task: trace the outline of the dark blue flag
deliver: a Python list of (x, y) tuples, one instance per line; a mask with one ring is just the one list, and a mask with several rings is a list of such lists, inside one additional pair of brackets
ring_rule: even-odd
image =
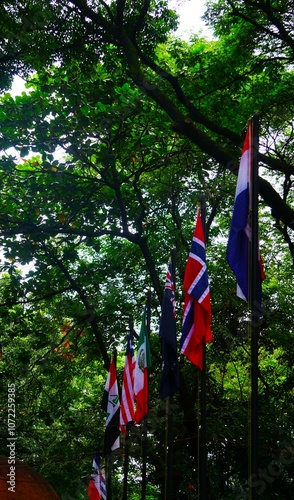
[(179, 388), (179, 371), (177, 351), (176, 325), (175, 297), (171, 263), (170, 261), (167, 272), (164, 295), (162, 307), (162, 313), (159, 333), (161, 338), (162, 354), (162, 370), (160, 388), (160, 394), (163, 399), (174, 394)]

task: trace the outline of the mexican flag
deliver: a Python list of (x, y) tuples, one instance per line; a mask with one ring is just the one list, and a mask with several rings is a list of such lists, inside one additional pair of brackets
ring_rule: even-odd
[(135, 422), (138, 423), (148, 414), (148, 370), (151, 366), (151, 357), (149, 339), (147, 328), (146, 307), (145, 308), (142, 317), (142, 323), (138, 342), (136, 362), (134, 376), (134, 390), (136, 405), (135, 418)]

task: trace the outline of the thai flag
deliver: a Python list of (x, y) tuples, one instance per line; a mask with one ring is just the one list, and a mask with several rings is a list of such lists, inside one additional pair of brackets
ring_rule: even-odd
[(181, 353), (188, 357), (188, 359), (202, 370), (203, 364), (203, 345), (212, 340), (211, 323), (212, 316), (211, 312), (210, 293), (208, 279), (208, 273), (206, 263), (206, 256), (203, 229), (200, 210), (198, 210), (196, 226), (194, 232), (193, 239), (184, 277), (183, 287), (185, 294), (184, 311), (182, 329), (182, 335), (180, 343)]
[[(252, 205), (252, 124), (250, 121), (249, 124), (243, 147), (239, 170), (232, 218), (227, 250), (227, 259), (229, 264), (237, 279), (237, 296), (248, 302), (249, 300), (249, 250), (252, 239), (251, 217)], [(258, 294), (259, 306), (261, 303), (261, 282), (265, 277), (261, 260), (259, 256), (259, 267), (260, 271), (258, 279)]]

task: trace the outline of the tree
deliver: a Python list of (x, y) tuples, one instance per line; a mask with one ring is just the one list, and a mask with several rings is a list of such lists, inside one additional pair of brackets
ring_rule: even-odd
[[(9, 75), (16, 68), (38, 69), (56, 59), (65, 65), (74, 56), (80, 59), (83, 71), (92, 72), (92, 61), (100, 58), (106, 68), (113, 69), (113, 58), (116, 53), (131, 79), (143, 93), (154, 101), (170, 117), (172, 129), (186, 137), (206, 154), (212, 157), (226, 169), (235, 173), (237, 169), (236, 156), (233, 151), (241, 143), (240, 124), (237, 133), (208, 111), (203, 112), (195, 103), (195, 91), (192, 95), (185, 90), (183, 75), (177, 73), (177, 68), (170, 69), (159, 64), (155, 51), (157, 44), (166, 40), (168, 31), (176, 27), (175, 14), (167, 8), (166, 2), (136, 2), (136, 6), (118, 0), (109, 5), (104, 2), (93, 3), (77, 0), (65, 5), (61, 2), (44, 4), (23, 2), (13, 7), (14, 19), (10, 16), (11, 3), (3, 3), (2, 11), (7, 37), (3, 49), (2, 63), (4, 69)], [(247, 75), (266, 73), (272, 78), (274, 70), (279, 73), (293, 61), (293, 40), (291, 36), (291, 22), (288, 3), (244, 2), (221, 2), (213, 4), (207, 18), (213, 22), (217, 30), (222, 21), (215, 21), (217, 14), (225, 12), (224, 22), (229, 18), (240, 20), (237, 28), (228, 23), (229, 35), (225, 34), (221, 39), (230, 44), (232, 38), (239, 40), (232, 45), (227, 61), (231, 66), (233, 57), (236, 64), (236, 55), (243, 64), (235, 66), (237, 72), (224, 83), (227, 89), (237, 80), (244, 82)], [(293, 228), (293, 212), (291, 206), (265, 178), (260, 178), (260, 193), (276, 219), (282, 222), (284, 229)], [(288, 176), (292, 174), (291, 161), (270, 151), (261, 158), (266, 167)], [(260, 53), (256, 55), (255, 50), (259, 37), (266, 34), (265, 42), (259, 45)], [(20, 23), (25, 27), (25, 36), (15, 37)], [(41, 57), (36, 59), (35, 46), (40, 49)], [(110, 59), (107, 55), (109, 45), (113, 47)], [(276, 95), (275, 106), (279, 104), (280, 95)], [(258, 111), (264, 112), (259, 102)], [(241, 114), (235, 102), (236, 113)], [(249, 114), (257, 110), (250, 108)], [(257, 103), (253, 101), (254, 109)], [(201, 94), (196, 97), (202, 99)]]
[[(155, 361), (151, 378), (149, 472), (153, 488), (163, 489), (164, 471), (165, 408), (158, 400), (158, 384), (160, 369), (159, 340), (156, 334), (167, 260), (171, 246), (177, 247), (177, 294), (181, 303), (181, 283), (200, 193), (207, 194), (209, 239), (207, 251), (213, 303), (215, 339), (209, 350), (209, 456), (211, 496), (229, 498), (246, 488), (248, 353), (246, 335), (246, 309), (234, 296), (235, 282), (225, 263), (225, 241), (228, 230), (235, 180), (229, 173), (236, 170), (247, 117), (258, 107), (262, 122), (263, 167), (270, 167), (262, 177), (260, 187), (264, 201), (261, 224), (262, 245), (268, 276), (265, 286), (266, 307), (260, 335), (261, 363), (260, 367), (262, 439), (262, 470), (266, 470), (265, 494), (289, 497), (294, 466), (287, 455), (277, 475), (272, 467), (291, 447), (293, 400), (290, 390), (293, 378), (292, 349), (284, 334), (277, 335), (277, 327), (293, 336), (291, 296), (292, 277), (287, 266), (289, 259), (285, 245), (292, 251), (291, 128), (293, 99), (290, 93), (293, 75), (288, 65), (292, 54), (268, 54), (272, 34), (267, 26), (268, 43), (258, 55), (250, 40), (260, 27), (234, 13), (235, 23), (230, 21), (231, 4), (222, 4), (228, 28), (217, 40), (209, 42), (194, 36), (189, 43), (166, 37), (176, 18), (162, 2), (128, 3), (70, 2), (4, 3), (1, 8), (6, 37), (0, 62), (7, 76), (30, 73), (28, 92), (13, 99), (8, 93), (3, 96), (0, 109), (2, 161), (1, 170), (1, 239), (4, 250), (1, 285), (3, 321), (3, 372), (6, 380), (18, 380), (21, 389), (21, 456), (43, 461), (41, 469), (62, 495), (81, 496), (86, 487), (78, 478), (85, 474), (95, 446), (103, 437), (103, 416), (97, 406), (112, 347), (123, 352), (129, 321), (139, 322), (145, 290), (151, 286), (153, 291), (152, 344)], [(198, 371), (181, 359), (181, 390), (175, 402), (175, 458), (178, 465), (174, 478), (175, 498), (186, 498), (188, 484), (194, 484), (198, 466), (197, 453)], [(140, 462), (139, 437), (135, 429), (132, 444), (136, 464)], [(50, 457), (62, 455), (64, 448), (68, 450), (63, 464), (52, 467)], [(24, 36), (14, 36), (20, 23), (27, 28)], [(211, 6), (211, 20), (218, 29), (215, 7)], [(70, 487), (59, 479), (64, 475), (75, 482)], [(53, 425), (58, 437), (53, 440), (48, 426)], [(30, 271), (19, 271), (19, 266), (31, 265)], [(271, 227), (270, 207), (277, 227)], [(66, 470), (74, 457), (73, 472)], [(269, 424), (266, 420), (268, 414), (275, 415)], [(280, 22), (286, 23), (286, 11)], [(114, 486), (119, 491), (119, 478)]]

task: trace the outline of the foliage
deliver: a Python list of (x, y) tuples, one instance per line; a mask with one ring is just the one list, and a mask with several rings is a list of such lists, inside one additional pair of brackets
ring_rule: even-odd
[[(27, 91), (14, 98), (6, 91), (0, 100), (1, 192), (0, 228), (2, 251), (0, 290), (1, 316), (2, 436), (7, 438), (7, 383), (17, 384), (17, 456), (38, 468), (63, 498), (85, 499), (92, 455), (97, 445), (102, 447), (105, 419), (100, 403), (112, 350), (118, 350), (118, 375), (121, 382), (126, 336), (132, 323), (137, 333), (147, 290), (152, 290), (151, 342), (153, 362), (150, 377), (147, 498), (159, 498), (165, 483), (166, 403), (157, 396), (161, 365), (158, 327), (166, 266), (171, 248), (176, 247), (177, 261), (176, 289), (178, 332), (181, 328), (182, 293), (181, 285), (199, 200), (205, 193), (207, 209), (207, 256), (212, 298), (214, 340), (207, 350), (207, 436), (209, 487), (212, 498), (245, 498), (248, 485), (247, 459), (248, 445), (248, 401), (250, 390), (250, 348), (247, 333), (248, 311), (235, 295), (235, 281), (226, 263), (226, 245), (235, 188), (235, 176), (247, 117), (257, 110), (261, 118), (260, 221), (261, 249), (266, 269), (263, 315), (259, 333), (260, 474), (258, 486), (260, 498), (290, 498), (293, 487), (293, 290), (293, 140), (293, 55), (288, 2), (209, 2), (206, 17), (218, 37), (209, 42), (195, 34), (188, 43), (167, 34), (176, 27), (176, 17), (164, 1), (138, 2), (32, 2), (22, 1), (17, 3), (6, 1), (0, 6), (4, 40), (0, 57), (4, 91), (15, 74), (26, 75)], [(174, 498), (189, 498), (198, 491), (199, 372), (180, 356), (181, 390), (174, 398)], [(139, 498), (141, 447), (140, 427), (132, 427), (129, 498)], [(122, 490), (123, 458), (120, 450), (114, 457), (113, 495), (119, 499)], [(7, 453), (4, 439), (2, 453)]]

